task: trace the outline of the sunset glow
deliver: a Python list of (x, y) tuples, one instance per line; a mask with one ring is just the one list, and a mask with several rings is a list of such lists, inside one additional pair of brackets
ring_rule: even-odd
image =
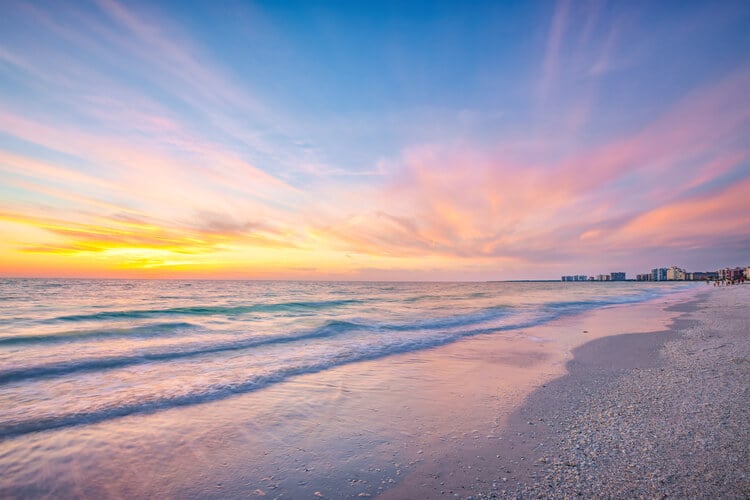
[(710, 4), (569, 2), (547, 3), (341, 3), (297, 2), (181, 4), (99, 0), (85, 3), (5, 2), (0, 27), (0, 276), (310, 279), (479, 280), (558, 277), (563, 273), (642, 272), (656, 266), (682, 265), (696, 271), (745, 261), (750, 249), (750, 9), (745, 1)]

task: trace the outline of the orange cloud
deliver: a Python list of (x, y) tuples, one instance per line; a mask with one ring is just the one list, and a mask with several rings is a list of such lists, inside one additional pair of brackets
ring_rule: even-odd
[(636, 246), (645, 242), (651, 245), (673, 246), (686, 244), (704, 246), (711, 246), (711, 242), (726, 235), (747, 235), (750, 224), (750, 179), (745, 179), (723, 190), (704, 197), (671, 203), (648, 211), (636, 217), (616, 233), (615, 238), (620, 241), (629, 243)]
[(0, 211), (0, 220), (40, 229), (49, 234), (53, 242), (40, 241), (36, 243), (25, 241), (13, 241), (12, 237), (6, 238), (6, 242), (14, 244), (19, 251), (29, 253), (61, 254), (65, 255), (83, 253), (106, 253), (117, 255), (121, 250), (133, 253), (158, 253), (163, 256), (170, 255), (175, 259), (185, 261), (184, 255), (210, 254), (224, 251), (228, 245), (243, 245), (268, 248), (290, 248), (298, 246), (294, 241), (284, 239), (286, 235), (270, 228), (263, 228), (259, 225), (247, 224), (241, 227), (215, 224), (207, 227), (162, 227), (155, 224), (130, 217), (96, 217), (92, 223), (76, 222), (49, 217)]

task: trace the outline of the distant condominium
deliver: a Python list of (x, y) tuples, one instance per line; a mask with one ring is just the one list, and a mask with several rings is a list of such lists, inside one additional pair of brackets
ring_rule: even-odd
[(742, 278), (749, 278), (746, 272), (748, 268), (734, 267), (736, 268), (726, 268), (718, 270), (718, 279), (723, 280), (728, 280), (732, 281), (741, 279)]
[[(677, 266), (673, 266), (668, 268), (653, 268), (650, 273), (636, 274), (636, 281), (714, 281), (718, 280), (732, 282), (750, 280), (750, 266), (744, 267), (725, 268), (714, 271), (689, 272), (684, 269)], [(626, 272), (613, 272), (609, 274), (599, 274), (595, 276), (577, 275), (562, 276), (560, 281), (567, 282), (594, 281), (626, 281)]]
[(650, 273), (640, 274), (636, 276), (636, 281), (668, 281), (692, 279), (686, 271), (676, 266), (673, 266), (669, 268), (653, 268)]
[(750, 278), (750, 267), (744, 268), (740, 267), (719, 269), (718, 271), (689, 272), (677, 266), (673, 266), (669, 268), (653, 268), (650, 273), (636, 274), (636, 281), (705, 281), (720, 280), (735, 281)]
[(595, 277), (593, 276), (589, 277), (585, 275), (578, 275), (562, 276), (560, 280), (564, 282), (593, 281), (626, 281), (626, 272), (614, 272), (609, 274), (600, 274)]
[(667, 279), (667, 268), (655, 268), (651, 270), (651, 281), (666, 281)]
[(572, 275), (568, 276), (562, 276), (561, 281), (568, 282), (588, 281), (589, 280), (588, 276), (584, 275)]

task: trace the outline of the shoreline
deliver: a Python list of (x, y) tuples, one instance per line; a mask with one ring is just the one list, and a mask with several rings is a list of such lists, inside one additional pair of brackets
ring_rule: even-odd
[[(688, 302), (697, 288), (640, 303), (608, 306), (564, 316), (540, 325), (465, 338), (449, 344), (301, 375), (259, 390), (216, 401), (33, 434), (0, 442), (0, 454), (17, 459), (11, 463), (13, 473), (0, 482), (0, 495), (42, 496), (51, 492), (78, 492), (81, 496), (104, 497), (112, 495), (223, 498), (247, 497), (288, 498), (350, 498), (382, 495), (386, 498), (454, 497), (511, 495), (511, 485), (518, 489), (526, 467), (539, 478), (540, 470), (521, 447), (530, 442), (527, 421), (519, 435), (510, 435), (514, 414), (534, 391), (566, 374), (566, 366), (578, 346), (625, 331), (646, 333), (665, 330), (679, 312), (665, 310), (665, 305)], [(29, 450), (50, 448), (39, 462)], [(532, 428), (539, 435), (541, 425)]]
[(664, 312), (679, 313), (664, 330), (647, 333), (623, 333), (596, 338), (574, 348), (565, 366), (566, 373), (535, 388), (503, 422), (502, 429), (496, 443), (462, 451), (462, 456), (452, 457), (453, 471), (441, 466), (417, 479), (413, 477), (380, 496), (385, 499), (419, 497), (472, 498), (665, 497), (747, 497), (750, 493), (750, 413), (745, 406), (750, 397), (750, 344), (747, 333), (750, 286), (700, 291), (693, 299), (665, 307)]

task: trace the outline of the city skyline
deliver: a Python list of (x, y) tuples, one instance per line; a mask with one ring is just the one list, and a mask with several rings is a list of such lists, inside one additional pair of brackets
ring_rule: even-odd
[(566, 282), (601, 281), (704, 281), (712, 279), (723, 279), (728, 276), (733, 277), (740, 275), (746, 278), (750, 275), (750, 266), (725, 266), (712, 270), (699, 270), (701, 271), (689, 270), (675, 265), (668, 267), (656, 267), (645, 273), (638, 273), (633, 277), (628, 278), (626, 272), (613, 272), (606, 274), (597, 274), (593, 275), (581, 274), (565, 275), (561, 276), (561, 281)]
[(95, 0), (84, 2), (5, 2), (0, 27), (0, 276), (348, 280), (481, 280), (554, 279), (575, 268), (617, 269), (633, 276), (659, 261), (680, 262), (690, 269), (713, 269), (727, 262), (744, 262), (750, 253), (750, 150), (746, 141), (750, 134), (750, 6), (745, 2), (503, 2), (408, 2), (275, 2), (202, 4)]

